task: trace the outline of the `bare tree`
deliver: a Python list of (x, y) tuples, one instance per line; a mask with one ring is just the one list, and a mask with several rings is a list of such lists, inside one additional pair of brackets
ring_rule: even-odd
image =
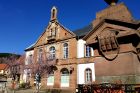
[(11, 77), (12, 79), (12, 85), (13, 91), (14, 91), (16, 83), (19, 84), (21, 73), (22, 75), (22, 69), (24, 65), (23, 66), (24, 62), (24, 55), (20, 57), (19, 57), (15, 55), (10, 55), (12, 56), (1, 58), (1, 59), (4, 63), (8, 65), (9, 72), (7, 76), (7, 77)]
[(58, 60), (54, 57), (50, 57), (53, 56), (49, 53), (43, 51), (43, 52), (40, 56), (40, 53), (38, 57), (36, 62), (33, 58), (32, 56), (32, 60), (29, 58), (26, 59), (30, 61), (29, 63), (31, 64), (25, 65), (25, 69), (28, 69), (29, 73), (31, 74), (32, 78), (35, 78), (36, 84), (36, 88), (38, 93), (39, 93), (39, 85), (41, 81), (41, 78), (48, 77), (50, 73), (54, 70), (56, 70), (56, 67), (55, 66)]

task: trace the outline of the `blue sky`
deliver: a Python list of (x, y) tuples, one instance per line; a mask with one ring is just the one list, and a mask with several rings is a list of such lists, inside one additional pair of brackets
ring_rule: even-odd
[[(58, 10), (58, 18), (59, 22), (72, 31), (88, 25), (95, 17), (96, 12), (100, 11), (108, 6), (104, 1), (105, 0), (0, 0), (0, 52), (24, 54), (24, 49), (29, 46), (36, 41), (45, 28), (47, 26), (50, 19), (50, 11), (52, 7), (52, 6), (56, 6)], [(118, 2), (124, 2), (133, 15), (135, 19), (140, 19), (140, 0), (121, 0)]]

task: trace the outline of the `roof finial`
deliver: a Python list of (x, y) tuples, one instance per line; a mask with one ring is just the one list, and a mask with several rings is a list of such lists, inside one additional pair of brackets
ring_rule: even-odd
[(57, 9), (54, 5), (51, 10), (51, 21), (54, 20), (58, 19), (57, 18)]
[(117, 5), (115, 4), (119, 1), (117, 0), (104, 0), (106, 3), (112, 6), (113, 5)]

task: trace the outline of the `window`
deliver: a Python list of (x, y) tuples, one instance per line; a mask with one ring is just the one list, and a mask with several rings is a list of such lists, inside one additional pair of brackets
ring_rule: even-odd
[(43, 59), (43, 50), (41, 49), (39, 49), (38, 54), (38, 63), (42, 63)]
[(49, 52), (50, 54), (49, 59), (55, 59), (55, 47), (53, 45), (51, 48), (50, 46)]
[(54, 72), (53, 71), (49, 73), (49, 77), (47, 79), (47, 85), (52, 85), (50, 86), (54, 85)]
[(57, 28), (56, 26), (54, 29), (53, 35), (56, 36), (56, 33), (58, 29)]
[(50, 36), (52, 36), (53, 30), (51, 27), (50, 32)]
[(50, 37), (55, 36), (56, 36), (57, 28), (56, 26), (55, 28), (51, 28), (50, 31), (50, 35), (48, 36), (52, 36)]
[(89, 57), (91, 56), (91, 48), (88, 46), (86, 46), (86, 52), (85, 50), (86, 54), (86, 55), (84, 56)]
[(26, 64), (31, 64), (33, 59), (33, 55), (31, 55), (33, 54), (29, 55), (28, 59), (28, 63)]
[(85, 82), (87, 83), (91, 83), (92, 81), (92, 70), (88, 68), (85, 70)]
[(69, 87), (69, 72), (67, 68), (63, 68), (62, 70), (61, 68), (61, 87)]
[(68, 58), (68, 45), (69, 44), (65, 43), (64, 42), (63, 49), (64, 58)]

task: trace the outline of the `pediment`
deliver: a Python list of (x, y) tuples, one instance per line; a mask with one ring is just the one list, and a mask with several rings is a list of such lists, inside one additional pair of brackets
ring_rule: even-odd
[(132, 27), (127, 27), (123, 25), (113, 24), (115, 23), (112, 24), (103, 20), (103, 21), (99, 23), (95, 28), (94, 26), (94, 29), (90, 32), (83, 38), (86, 42), (90, 44), (91, 43), (96, 43), (97, 41), (97, 36), (100, 38), (106, 38), (112, 35), (115, 35), (116, 37), (120, 37), (128, 35), (137, 33), (136, 29), (135, 29)]
[(36, 42), (35, 46), (38, 46), (53, 42), (58, 42), (56, 41), (66, 39), (70, 38), (75, 37), (75, 34), (69, 30), (59, 23), (57, 22), (50, 22), (46, 29), (45, 30), (41, 35)]

